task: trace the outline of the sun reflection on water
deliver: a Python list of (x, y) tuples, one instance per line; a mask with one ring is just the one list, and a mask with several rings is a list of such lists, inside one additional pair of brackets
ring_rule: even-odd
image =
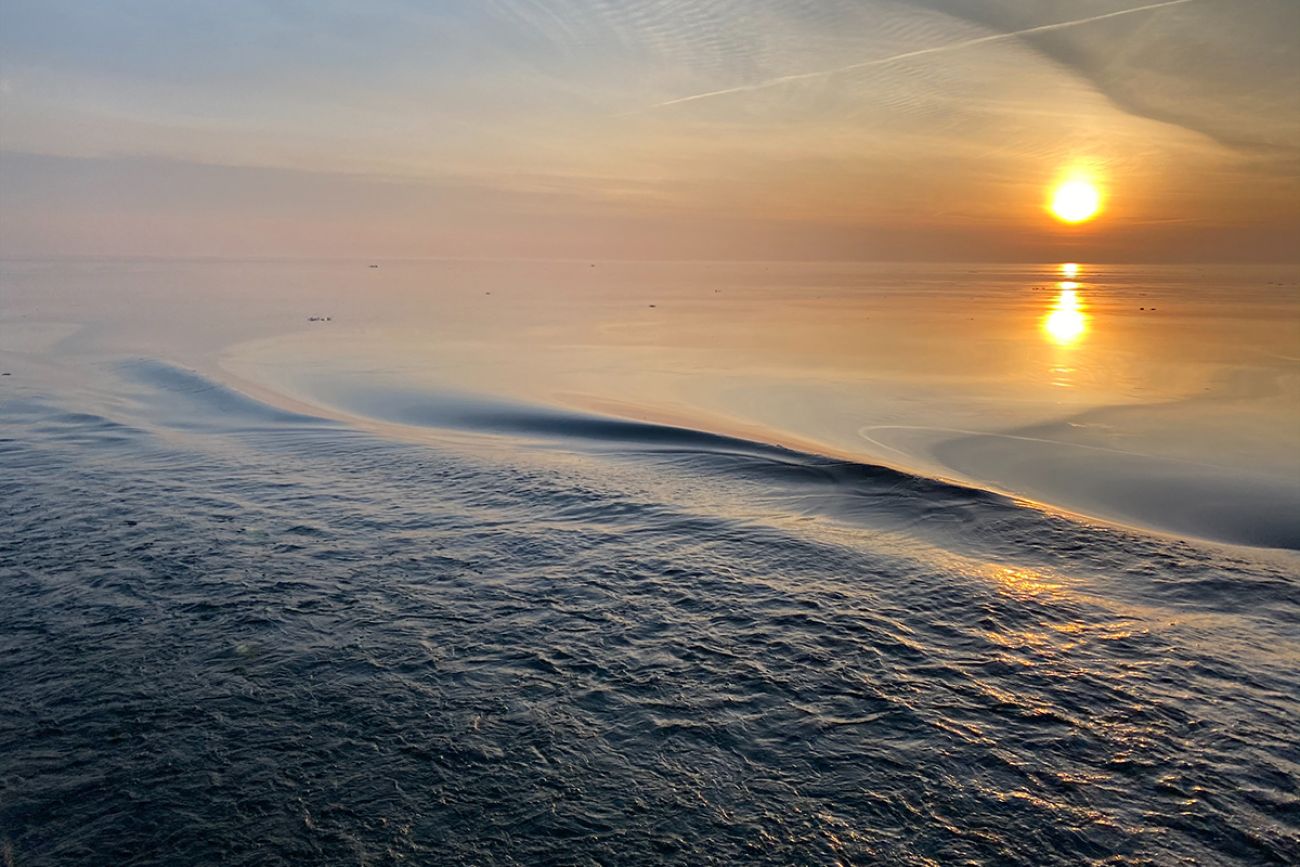
[(1062, 281), (1056, 285), (1059, 291), (1051, 309), (1042, 320), (1042, 329), (1048, 340), (1059, 346), (1068, 347), (1077, 343), (1086, 335), (1089, 325), (1089, 317), (1084, 311), (1084, 306), (1079, 293), (1080, 284), (1073, 281)]
[(1005, 591), (1021, 596), (1030, 596), (1061, 591), (1061, 585), (1028, 568), (1004, 566), (991, 567), (984, 573)]

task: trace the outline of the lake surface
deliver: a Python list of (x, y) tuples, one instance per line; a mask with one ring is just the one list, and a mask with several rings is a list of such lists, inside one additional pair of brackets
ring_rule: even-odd
[(13, 864), (518, 863), (1295, 863), (1300, 837), (1300, 272), (1293, 266), (1248, 268), (720, 263), (10, 261), (0, 267), (0, 702), (0, 841)]

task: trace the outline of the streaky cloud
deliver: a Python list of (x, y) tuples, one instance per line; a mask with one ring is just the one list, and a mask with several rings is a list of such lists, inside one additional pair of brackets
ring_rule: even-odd
[(731, 95), (759, 91), (794, 82), (825, 78), (860, 69), (886, 65), (925, 56), (941, 54), (1031, 35), (1075, 27), (1118, 17), (1196, 2), (1196, 0), (1163, 0), (1159, 2), (1061, 22), (1057, 22), (920, 49), (913, 50), (827, 69), (784, 75), (749, 84), (703, 92), (670, 99), (649, 106), (641, 111), (651, 111), (687, 103)]

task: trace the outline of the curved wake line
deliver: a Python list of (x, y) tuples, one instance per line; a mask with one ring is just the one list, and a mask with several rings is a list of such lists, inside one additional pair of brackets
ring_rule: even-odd
[[(906, 452), (870, 435), (882, 430), (927, 431), (954, 435), (931, 445), (932, 457), (944, 471), (955, 472), (957, 483), (998, 492), (1048, 508), (1141, 531), (1150, 531), (1217, 543), (1262, 548), (1300, 550), (1300, 525), (1288, 517), (1300, 506), (1300, 489), (1267, 475), (1243, 473), (1240, 469), (1207, 462), (1037, 436), (922, 425), (878, 425), (859, 428), (858, 435), (872, 446), (910, 458)], [(1010, 442), (993, 453), (961, 451), (959, 443)], [(1100, 456), (1095, 458), (1069, 458), (1070, 450)], [(998, 481), (989, 481), (990, 471)]]
[(657, 103), (639, 111), (625, 112), (624, 116), (717, 97), (758, 91), (794, 82), (832, 77), (836, 75), (861, 69), (890, 64), (920, 57), (962, 50), (990, 43), (1069, 28), (1127, 15), (1187, 4), (1196, 0), (1165, 0), (1159, 2), (1073, 20), (1036, 26), (1006, 33), (1000, 33), (927, 48), (909, 51), (829, 69), (784, 75), (758, 82), (679, 97)]
[(247, 394), (237, 388), (188, 368), (156, 358), (137, 358), (117, 364), (117, 373), (133, 385), (142, 388), (153, 420), (170, 427), (192, 430), (224, 431), (234, 429), (302, 427), (328, 426), (331, 420), (286, 409)]
[(995, 432), (934, 426), (912, 425), (874, 425), (859, 428), (857, 433), (865, 442), (908, 458), (913, 457), (905, 452), (868, 435), (868, 431), (889, 430), (903, 430), (928, 431), (983, 438), (992, 438), (1035, 443), (1097, 452), (1141, 459), (1145, 461), (1157, 461), (1211, 469), (1232, 471), (1233, 468), (1207, 462), (1174, 457), (1156, 455), (1135, 451), (1048, 438)]
[[(306, 401), (323, 413), (318, 422), (328, 418), (378, 429), (441, 430), (565, 443), (588, 452), (634, 455), (661, 454), (688, 463), (694, 472), (714, 472), (762, 479), (777, 485), (829, 486), (843, 493), (868, 495), (896, 504), (898, 497), (914, 496), (925, 500), (929, 506), (953, 507), (982, 505), (1021, 509), (1027, 502), (994, 490), (880, 464), (867, 463), (850, 457), (685, 426), (464, 393), (427, 391), (396, 387), (340, 388), (326, 382), (292, 398), (278, 391), (269, 392), (295, 403)], [(189, 394), (196, 399), (209, 395), (225, 404), (230, 392), (255, 405), (264, 402), (229, 385), (217, 390), (195, 390)], [(279, 413), (286, 411), (267, 403), (268, 410)]]

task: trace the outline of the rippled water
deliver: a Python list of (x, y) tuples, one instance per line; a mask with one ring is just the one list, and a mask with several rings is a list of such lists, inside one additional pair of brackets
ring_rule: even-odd
[(1300, 586), (1294, 552), (1231, 548), (1106, 524), (928, 475), (706, 428), (500, 397), (413, 389), (348, 405), (352, 415), (224, 382), (160, 338), (103, 341), (49, 326), (22, 351), (6, 351), (0, 401), (0, 592), (0, 834), (13, 864), (384, 863), (1294, 863), (1300, 853)]

